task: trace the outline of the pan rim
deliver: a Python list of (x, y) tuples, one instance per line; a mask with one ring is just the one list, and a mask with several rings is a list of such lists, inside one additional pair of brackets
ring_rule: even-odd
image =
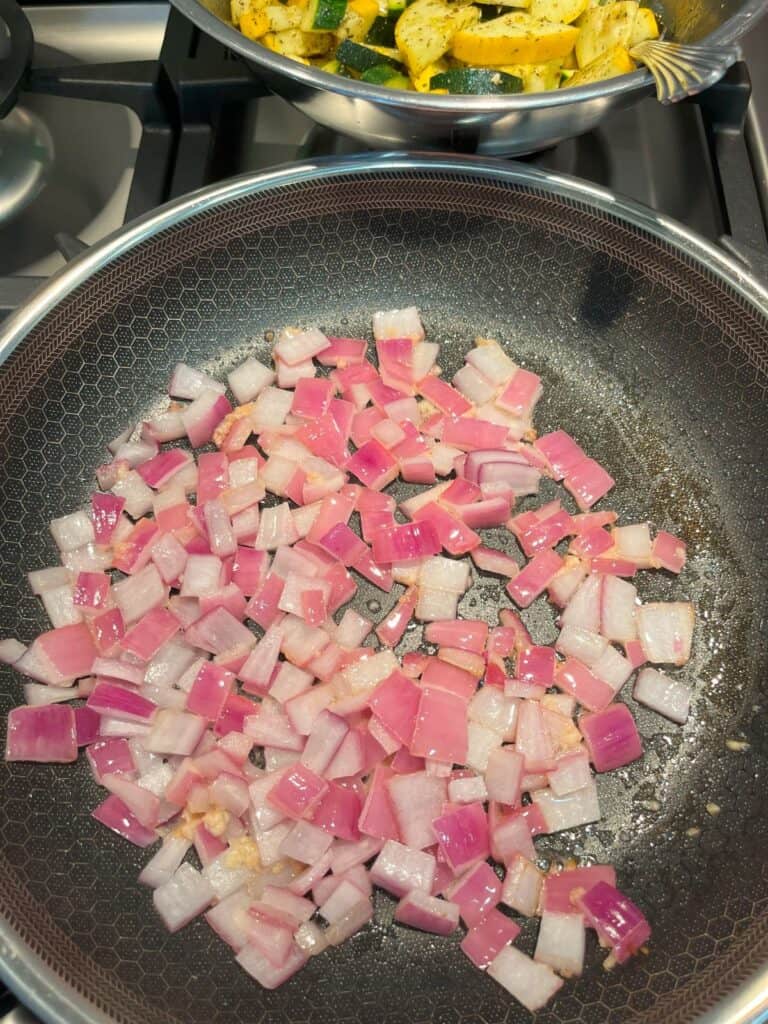
[(1, 366), (36, 325), (64, 298), (105, 266), (165, 230), (219, 206), (269, 190), (343, 176), (399, 172), (434, 172), (466, 174), (550, 192), (559, 197), (590, 205), (602, 213), (623, 220), (682, 251), (686, 256), (702, 264), (768, 317), (768, 286), (738, 261), (679, 222), (640, 203), (577, 178), (502, 159), (403, 152), (396, 151), (319, 159), (283, 165), (266, 172), (244, 174), (181, 196), (130, 222), (83, 252), (49, 278), (0, 328), (0, 362)]
[[(276, 189), (336, 178), (412, 172), (465, 175), (535, 189), (584, 205), (645, 232), (683, 252), (687, 258), (702, 265), (768, 318), (768, 287), (736, 261), (680, 223), (634, 201), (572, 177), (535, 169), (524, 164), (496, 159), (393, 152), (311, 161), (282, 166), (267, 172), (246, 174), (180, 197), (128, 224), (86, 251), (50, 278), (0, 329), (0, 366), (4, 363), (44, 317), (91, 276), (164, 230), (237, 200)], [(15, 935), (8, 921), (0, 918), (0, 977), (22, 1002), (46, 1024), (109, 1024), (111, 1018), (81, 997)], [(749, 1024), (768, 1008), (768, 964), (719, 1002), (716, 1008), (700, 1018), (702, 1024)]]

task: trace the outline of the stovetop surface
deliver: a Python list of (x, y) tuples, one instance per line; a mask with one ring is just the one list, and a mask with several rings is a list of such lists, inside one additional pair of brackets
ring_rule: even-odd
[[(36, 41), (32, 70), (17, 107), (50, 143), (44, 182), (35, 199), (11, 219), (2, 220), (3, 177), (0, 172), (0, 313), (9, 311), (83, 243), (92, 244), (136, 216), (179, 194), (235, 174), (267, 168), (298, 159), (360, 152), (360, 143), (318, 126), (281, 99), (269, 95), (246, 67), (217, 43), (201, 34), (165, 3), (98, 3), (27, 6)], [(703, 100), (664, 109), (651, 97), (608, 117), (595, 131), (524, 159), (536, 166), (576, 176), (627, 195), (679, 220), (711, 240), (722, 239), (768, 278), (766, 218), (768, 171), (768, 69), (760, 56), (768, 35), (767, 21), (745, 43), (748, 73), (741, 64)], [(172, 66), (172, 96), (157, 69)], [(201, 80), (212, 84), (201, 91)]]
[[(43, 162), (42, 181), (33, 201), (3, 222), (3, 186), (8, 184), (0, 166), (0, 318), (10, 311), (83, 245), (93, 244), (129, 220), (185, 192), (238, 173), (267, 169), (293, 160), (360, 152), (360, 143), (317, 126), (282, 100), (269, 94), (237, 58), (198, 32), (165, 3), (39, 4), (26, 8), (37, 40), (32, 67), (16, 113)], [(624, 194), (670, 216), (730, 250), (768, 282), (768, 65), (763, 58), (768, 40), (768, 21), (762, 22), (744, 42), (745, 61), (699, 100), (664, 109), (651, 97), (609, 116), (597, 130), (525, 159), (535, 166), (576, 176)], [(35, 1019), (6, 992), (0, 991), (0, 1024), (36, 1024)]]

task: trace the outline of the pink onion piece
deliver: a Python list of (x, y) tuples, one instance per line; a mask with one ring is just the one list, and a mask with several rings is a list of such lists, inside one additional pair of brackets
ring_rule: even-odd
[(75, 716), (72, 708), (57, 704), (36, 707), (22, 706), (9, 711), (5, 755), (6, 761), (29, 761), (67, 763), (77, 759), (77, 746)]
[(616, 962), (622, 963), (639, 950), (650, 937), (651, 929), (641, 911), (633, 903), (610, 884), (601, 881), (577, 898), (577, 905), (584, 915), (588, 925), (596, 929), (601, 945), (610, 946)]
[(461, 944), (461, 949), (479, 969), (486, 969), (506, 946), (516, 938), (520, 931), (520, 927), (508, 917), (495, 909), (490, 909), (488, 913), (478, 922), (470, 927)]
[[(438, 345), (426, 341), (418, 311), (414, 307), (375, 314), (376, 367), (363, 339), (329, 338), (317, 328), (286, 328), (278, 333), (271, 368), (249, 358), (227, 376), (238, 407), (232, 409), (223, 384), (197, 368), (178, 363), (169, 390), (184, 401), (115, 439), (91, 507), (55, 518), (50, 527), (63, 565), (29, 574), (53, 627), (29, 644), (0, 640), (0, 659), (25, 676), (26, 706), (10, 712), (7, 759), (70, 762), (84, 745), (95, 781), (110, 792), (93, 817), (140, 847), (166, 837), (141, 874), (168, 929), (177, 930), (200, 913), (236, 953), (239, 964), (266, 989), (286, 982), (307, 960), (367, 926), (375, 883), (399, 898), (395, 921), (439, 935), (451, 934), (461, 917), (469, 929), (461, 947), (474, 963), (535, 1012), (568, 977), (583, 970), (584, 919), (613, 950), (606, 966), (627, 958), (650, 934), (643, 916), (615, 889), (615, 870), (606, 865), (541, 875), (534, 838), (599, 821), (597, 772), (631, 763), (643, 750), (631, 713), (613, 698), (639, 665), (684, 663), (690, 657), (694, 616), (687, 602), (641, 604), (633, 578), (646, 569), (683, 570), (685, 543), (644, 523), (620, 524), (615, 510), (587, 511), (613, 487), (613, 478), (562, 430), (536, 438), (532, 417), (543, 382), (488, 339), (479, 339), (451, 384), (440, 377)], [(538, 644), (516, 610), (500, 608), (498, 626), (458, 615), (472, 578), (474, 568), (501, 576), (514, 603), (525, 610), (545, 592), (561, 613), (556, 644)], [(682, 723), (691, 695), (680, 682), (646, 667), (634, 682), (637, 701)], [(360, 576), (383, 591), (406, 588), (378, 623), (345, 606), (359, 595)], [(520, 930), (498, 903), (542, 920), (533, 961), (511, 946)], [(563, 493), (513, 511), (516, 499), (537, 494), (542, 475), (564, 483), (582, 511), (573, 516), (562, 507)], [(527, 563), (485, 543), (487, 528), (504, 528), (516, 537)], [(394, 655), (393, 648), (413, 647), (412, 619), (425, 624), (424, 641), (437, 647)], [(400, 506), (381, 490), (398, 477), (414, 487)], [(195, 447), (212, 441), (216, 450), (193, 453), (170, 444), (186, 435)], [(203, 871), (187, 864), (187, 826)], [(332, 372), (318, 376), (313, 358)]]
[(488, 974), (501, 985), (529, 1011), (533, 1012), (542, 1007), (563, 986), (563, 981), (545, 964), (536, 962), (514, 947), (508, 945), (500, 951), (488, 968)]

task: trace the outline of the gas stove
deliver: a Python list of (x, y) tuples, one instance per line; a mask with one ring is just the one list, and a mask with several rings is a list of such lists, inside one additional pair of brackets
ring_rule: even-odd
[[(0, 126), (0, 318), (7, 315), (65, 261), (134, 218), (186, 192), (239, 173), (262, 170), (292, 161), (359, 152), (360, 143), (315, 124), (278, 97), (271, 96), (252, 70), (164, 3), (115, 3), (26, 6), (35, 41), (32, 63), (13, 111)], [(579, 177), (645, 203), (729, 250), (756, 274), (768, 281), (768, 66), (763, 57), (768, 41), (768, 19), (743, 42), (744, 59), (717, 85), (695, 100), (664, 109), (652, 97), (611, 116), (595, 131), (524, 159), (538, 167)], [(9, 993), (0, 991), (0, 1024), (37, 1024)]]
[[(357, 152), (361, 144), (317, 125), (266, 90), (252, 70), (164, 3), (108, 3), (104, 4), (34, 5), (25, 8), (36, 38), (32, 64), (12, 114), (0, 126), (4, 157), (0, 180), (0, 316), (7, 314), (66, 260), (135, 217), (180, 194), (235, 174), (272, 167), (292, 160)], [(725, 80), (694, 101), (663, 109), (652, 97), (611, 116), (597, 130), (525, 159), (543, 168), (577, 176), (642, 201), (726, 247), (768, 280), (768, 68), (760, 53), (768, 39), (768, 21), (745, 40), (745, 61), (733, 68)]]

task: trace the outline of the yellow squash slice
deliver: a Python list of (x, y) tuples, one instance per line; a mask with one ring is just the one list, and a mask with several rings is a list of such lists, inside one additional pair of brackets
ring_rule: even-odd
[(588, 6), (588, 0), (530, 0), (529, 12), (532, 16), (545, 21), (570, 24), (583, 14)]
[(618, 46), (628, 48), (639, 6), (634, 0), (617, 0), (613, 3), (602, 7), (591, 7), (578, 19), (579, 34), (575, 49), (579, 67), (583, 68), (598, 58), (601, 54)]
[(632, 72), (636, 69), (636, 65), (630, 56), (628, 50), (622, 46), (617, 46), (602, 54), (591, 63), (573, 73), (563, 84), (564, 88), (580, 86)]
[(348, 38), (361, 43), (367, 34), (379, 13), (379, 6), (377, 0), (349, 0), (346, 12), (339, 27), (336, 31), (338, 41)]
[(487, 22), (483, 22), (457, 32), (453, 39), (452, 52), (457, 59), (472, 65), (536, 64), (564, 58), (573, 47), (579, 34), (578, 30), (572, 26), (542, 21), (526, 13), (512, 12)]
[(559, 88), (562, 65), (562, 59), (557, 59), (551, 61), (535, 64), (517, 64), (500, 66), (499, 70), (515, 76), (522, 80), (524, 91), (529, 92), (547, 91)]
[(630, 47), (634, 46), (641, 42), (659, 37), (660, 31), (658, 23), (653, 11), (650, 8), (640, 7), (637, 12), (629, 42)]
[(416, 0), (403, 13), (398, 20), (395, 30), (395, 39), (397, 47), (402, 54), (412, 77), (420, 75), (428, 65), (440, 59), (450, 48), (455, 34), (480, 18), (479, 8), (469, 6), (456, 9), (440, 0)]
[(292, 28), (281, 31), (274, 31), (263, 36), (261, 42), (270, 49), (280, 54), (298, 59), (320, 55), (329, 51), (333, 38), (329, 33), (311, 32), (305, 32), (297, 28)]
[(252, 40), (258, 40), (266, 34), (270, 29), (270, 22), (265, 9), (255, 9), (251, 8), (242, 15), (240, 19), (240, 31), (247, 37)]

